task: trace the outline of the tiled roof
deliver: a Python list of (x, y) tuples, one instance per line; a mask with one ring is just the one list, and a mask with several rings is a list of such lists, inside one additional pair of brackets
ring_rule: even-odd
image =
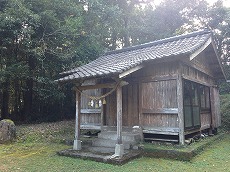
[(66, 76), (59, 79), (56, 81), (65, 81), (72, 80), (85, 79), (99, 77), (104, 77), (108, 76), (121, 74), (121, 73), (141, 64), (144, 62), (149, 61), (156, 59), (185, 54), (189, 55), (198, 50), (201, 46), (205, 44), (211, 36), (211, 33), (208, 31), (198, 31), (200, 32), (195, 32), (188, 34), (172, 37), (140, 45), (126, 48), (119, 50), (112, 51), (105, 54), (93, 61), (87, 64), (65, 72), (61, 73), (61, 74)]

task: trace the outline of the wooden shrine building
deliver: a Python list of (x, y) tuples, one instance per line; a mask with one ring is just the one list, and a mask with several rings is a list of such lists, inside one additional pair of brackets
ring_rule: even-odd
[(72, 82), (76, 84), (76, 132), (75, 136), (74, 149), (81, 149), (80, 140), (80, 126), (84, 128), (101, 129), (106, 126), (112, 126), (116, 127), (117, 139), (115, 154), (122, 155), (123, 151), (122, 142), (122, 131), (123, 127), (131, 127), (138, 126), (142, 129), (143, 133), (147, 133), (178, 136), (178, 143), (184, 144), (186, 135), (199, 131), (217, 129), (220, 125), (220, 113), (218, 88), (215, 82), (219, 79), (225, 79), (225, 75), (210, 31), (201, 31), (173, 37), (106, 53), (97, 59), (87, 64), (62, 73), (62, 77), (57, 82)]

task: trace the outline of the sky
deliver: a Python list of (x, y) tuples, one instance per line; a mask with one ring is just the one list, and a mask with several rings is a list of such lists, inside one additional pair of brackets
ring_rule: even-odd
[[(223, 5), (227, 7), (230, 7), (230, 0), (223, 0)], [(211, 4), (216, 2), (218, 0), (205, 0)]]
[[(223, 0), (223, 5), (227, 7), (230, 7), (230, 0)], [(210, 4), (212, 4), (216, 2), (218, 0), (205, 0)], [(156, 0), (154, 1), (156, 5), (160, 3), (162, 1), (160, 0)]]

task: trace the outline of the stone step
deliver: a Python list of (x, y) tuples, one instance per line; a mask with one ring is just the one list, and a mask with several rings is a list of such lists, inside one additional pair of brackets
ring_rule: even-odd
[[(140, 137), (142, 136), (138, 133), (122, 132), (122, 139), (123, 141), (134, 142), (140, 142), (142, 137)], [(109, 131), (105, 132), (105, 131), (98, 134), (98, 138), (105, 139), (113, 140), (117, 140), (117, 132), (115, 131)]]
[[(115, 140), (111, 140), (99, 138), (95, 139), (94, 139), (92, 143), (92, 146), (97, 147), (104, 147), (115, 148), (115, 146), (117, 143), (117, 141)], [(124, 148), (126, 149), (130, 149), (132, 144), (135, 144), (133, 143), (127, 142), (123, 142)]]

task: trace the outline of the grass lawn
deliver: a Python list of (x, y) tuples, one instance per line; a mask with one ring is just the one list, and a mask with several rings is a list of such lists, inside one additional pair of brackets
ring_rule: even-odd
[(58, 127), (54, 124), (43, 124), (18, 127), (18, 141), (12, 144), (6, 145), (0, 145), (0, 172), (10, 171), (27, 172), (39, 171), (52, 172), (52, 171), (59, 172), (59, 171), (68, 172), (80, 171), (87, 172), (95, 171), (112, 172), (121, 172), (125, 171), (129, 172), (142, 171), (161, 171), (165, 172), (178, 171), (190, 172), (199, 171), (215, 172), (226, 171), (230, 171), (230, 149), (230, 134), (225, 134), (224, 138), (216, 141), (203, 152), (190, 161), (184, 161), (150, 158), (143, 157), (132, 161), (122, 166), (118, 166), (96, 162), (87, 160), (75, 159), (67, 157), (59, 156), (55, 152), (70, 147), (61, 143), (62, 137), (69, 137), (73, 136), (72, 123), (66, 123), (58, 123)]

